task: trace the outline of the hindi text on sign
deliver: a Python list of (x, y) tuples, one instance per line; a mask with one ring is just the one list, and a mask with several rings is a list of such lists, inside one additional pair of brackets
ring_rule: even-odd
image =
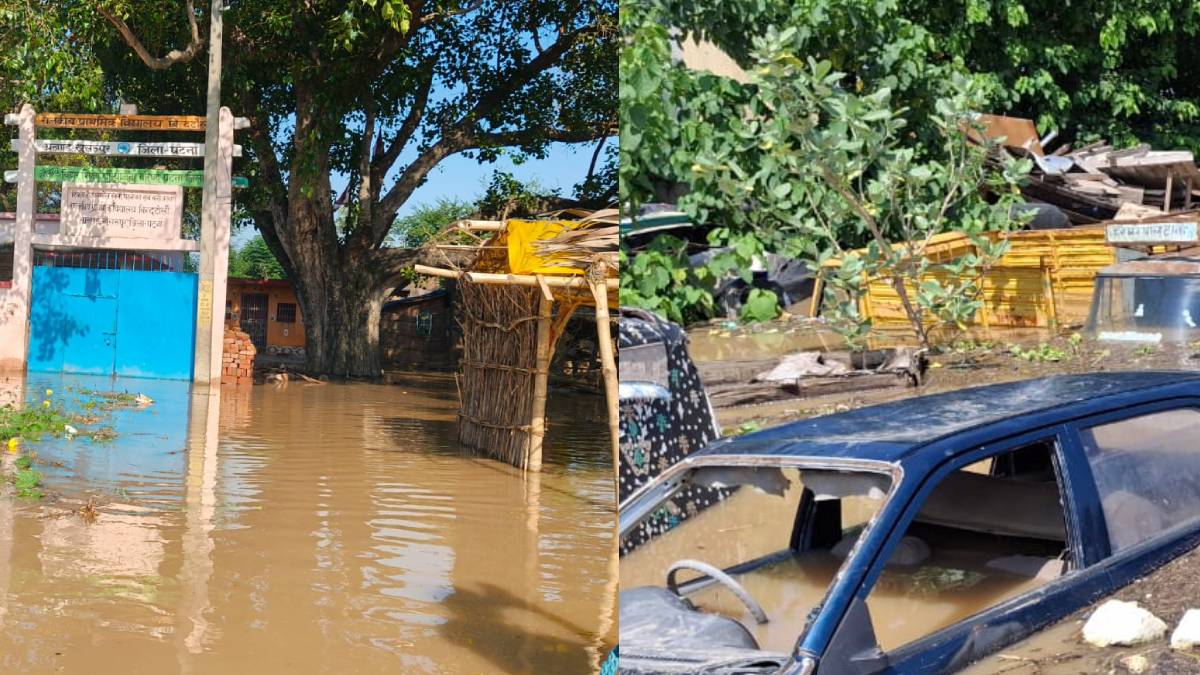
[(1196, 243), (1199, 239), (1196, 221), (1187, 222), (1178, 222), (1113, 223), (1106, 226), (1106, 239), (1108, 243), (1143, 244), (1170, 243)]
[(183, 201), (182, 188), (176, 186), (108, 184), (85, 185), (66, 183), (63, 187), (63, 194), (59, 234), (68, 237), (115, 237), (174, 241), (180, 238)]
[(198, 116), (111, 115), (40, 113), (38, 113), (35, 119), (35, 126), (49, 128), (65, 128), (121, 130), (173, 131), (206, 131), (206, 118)]

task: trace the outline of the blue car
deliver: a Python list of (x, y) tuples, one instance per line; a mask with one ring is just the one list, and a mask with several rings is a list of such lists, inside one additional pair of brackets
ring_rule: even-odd
[[(950, 673), (1031, 634), (1190, 550), (1200, 542), (1200, 375), (1176, 372), (1130, 372), (1062, 376), (994, 385), (916, 398), (801, 421), (741, 437), (721, 439), (683, 459), (630, 496), (619, 516), (622, 544), (620, 614), (621, 673), (799, 674)], [(677, 498), (697, 487), (720, 495), (703, 505)]]

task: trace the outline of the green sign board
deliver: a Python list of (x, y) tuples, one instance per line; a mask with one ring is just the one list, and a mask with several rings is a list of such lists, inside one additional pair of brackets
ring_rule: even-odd
[[(47, 165), (36, 166), (35, 179), (40, 182), (107, 183), (174, 185), (189, 188), (203, 188), (203, 170), (167, 170), (149, 169), (78, 167)], [(234, 187), (243, 188), (248, 186), (248, 180), (241, 176), (234, 176), (232, 182)]]

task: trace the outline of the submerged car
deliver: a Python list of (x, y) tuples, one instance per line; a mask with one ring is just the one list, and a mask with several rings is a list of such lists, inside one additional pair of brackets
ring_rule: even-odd
[[(951, 673), (1061, 618), (1193, 548), (1200, 540), (1200, 374), (1173, 372), (1128, 372), (1062, 376), (993, 385), (909, 399), (802, 421), (741, 437), (722, 439), (684, 459), (638, 490), (622, 506), (619, 519), (622, 543), (620, 614), (621, 671), (628, 673), (788, 674)], [(700, 511), (674, 497), (695, 486), (720, 492), (720, 499)]]
[(1200, 336), (1200, 250), (1192, 249), (1184, 253), (1152, 256), (1117, 263), (1097, 271), (1086, 330), (1102, 341), (1161, 342), (1191, 342)]

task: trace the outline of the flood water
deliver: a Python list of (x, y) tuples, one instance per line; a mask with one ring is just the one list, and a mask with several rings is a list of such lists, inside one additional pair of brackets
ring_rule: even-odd
[[(183, 673), (582, 673), (593, 672), (616, 641), (616, 571), (612, 469), (601, 398), (558, 394), (552, 397), (545, 469), (539, 476), (466, 454), (456, 443), (456, 395), (452, 380), (422, 380), (403, 385), (342, 384), (261, 386), (207, 395), (173, 382), (30, 375), (27, 381), (7, 380), (0, 397), (40, 401), (48, 387), (57, 399), (72, 399), (72, 389), (139, 391), (156, 400), (149, 408), (111, 411), (115, 441), (54, 439), (35, 444), (48, 496), (40, 502), (0, 494), (0, 672)], [(91, 499), (100, 513), (91, 525), (75, 511)]]

